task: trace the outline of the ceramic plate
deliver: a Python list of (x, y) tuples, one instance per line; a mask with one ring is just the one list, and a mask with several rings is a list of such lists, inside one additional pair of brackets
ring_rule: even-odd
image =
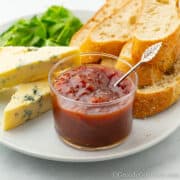
[[(86, 151), (82, 151), (74, 149), (66, 145), (61, 141), (59, 139), (54, 129), (52, 112), (51, 111), (15, 129), (7, 132), (0, 131), (0, 142), (15, 150), (25, 154), (40, 158), (58, 161), (79, 162), (101, 161), (106, 160), (124, 157), (130, 155), (137, 153), (149, 148), (158, 143), (167, 137), (172, 133), (179, 127), (180, 123), (180, 112), (178, 107), (180, 107), (180, 101), (167, 110), (157, 115), (152, 117), (145, 120), (138, 120), (134, 119), (133, 128), (132, 132), (129, 138), (121, 145), (115, 148), (107, 150), (91, 152)], [(3, 109), (7, 103), (10, 97), (11, 92), (0, 93), (0, 119), (2, 119), (2, 115)], [(82, 19), (83, 22), (87, 20), (94, 12), (80, 11), (74, 11), (75, 14)], [(1, 32), (11, 25), (14, 21), (5, 24), (0, 27)]]

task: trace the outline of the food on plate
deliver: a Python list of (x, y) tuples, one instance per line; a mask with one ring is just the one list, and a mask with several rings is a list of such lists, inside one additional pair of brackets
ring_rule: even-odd
[(150, 86), (146, 86), (143, 88), (138, 88), (135, 99), (134, 108), (134, 117), (141, 118), (142, 118), (154, 115), (166, 109), (171, 105), (178, 101), (180, 98), (180, 59), (178, 59), (174, 65), (174, 72), (168, 75), (164, 74), (161, 80), (157, 82)]
[(118, 144), (130, 134), (132, 126), (132, 110), (134, 97), (136, 86), (131, 78), (128, 78), (118, 85), (119, 86), (114, 87), (114, 83), (124, 74), (122, 72), (113, 68), (95, 64), (83, 65), (65, 71), (50, 81), (53, 100), (53, 107), (55, 122), (55, 126), (58, 133), (64, 140), (64, 141), (73, 146), (86, 149), (107, 148)]
[(52, 6), (45, 12), (40, 16), (35, 16), (30, 19), (21, 19), (14, 24), (6, 31), (0, 35), (0, 46), (35, 46), (39, 47), (44, 46), (50, 46), (69, 45), (70, 40), (72, 36), (82, 25), (81, 21), (76, 17), (67, 9), (61, 6)]
[[(14, 24), (6, 31), (0, 35), (0, 58), (3, 63), (0, 64), (0, 90), (8, 88), (18, 87), (4, 111), (3, 128), (6, 130), (14, 128), (25, 122), (38, 116), (38, 115), (51, 109), (50, 92), (47, 81), (48, 72), (52, 66), (63, 58), (68, 56), (75, 55), (77, 64), (93, 63), (102, 64), (94, 66), (95, 70), (91, 72), (87, 71), (90, 65), (82, 66), (86, 75), (81, 77), (77, 76), (68, 84), (69, 80), (64, 79), (64, 86), (61, 81), (55, 88), (64, 96), (69, 95), (57, 105), (57, 99), (53, 98), (57, 115), (61, 109), (62, 115), (62, 121), (66, 115), (71, 125), (62, 124), (67, 131), (63, 134), (69, 136), (75, 144), (82, 145), (85, 141), (81, 136), (84, 131), (84, 127), (79, 124), (80, 120), (76, 116), (78, 113), (89, 123), (94, 127), (99, 125), (106, 129), (106, 124), (98, 124), (96, 118), (102, 119), (113, 124), (115, 115), (122, 115), (130, 109), (132, 102), (126, 101), (127, 111), (123, 105), (121, 113), (117, 108), (117, 103), (113, 108), (112, 106), (93, 109), (89, 108), (88, 103), (97, 104), (116, 99), (120, 98), (118, 92), (111, 91), (111, 86), (108, 90), (102, 85), (103, 91), (99, 90), (96, 95), (92, 93), (100, 84), (95, 84), (95, 88), (91, 83), (97, 82), (98, 78), (99, 67), (106, 67), (100, 71), (109, 72), (108, 65), (110, 69), (115, 67), (124, 73), (130, 68), (122, 61), (125, 61), (132, 65), (137, 63), (145, 49), (156, 42), (162, 42), (162, 47), (159, 53), (151, 62), (144, 64), (137, 69), (139, 80), (134, 103), (134, 117), (143, 118), (154, 115), (164, 110), (177, 101), (180, 97), (180, 26), (179, 7), (177, 1), (173, 0), (106, 0), (105, 4), (83, 27), (80, 20), (64, 7), (54, 6), (50, 7), (46, 12), (39, 16), (35, 16), (29, 19), (23, 19), (18, 21)], [(101, 53), (109, 53), (120, 57), (117, 62), (110, 59), (102, 58), (101, 54), (98, 56), (80, 56), (80, 52), (97, 51)], [(74, 132), (67, 129), (73, 125), (72, 121), (72, 117), (77, 119), (75, 126), (79, 127), (79, 131)], [(101, 77), (100, 82), (106, 83), (111, 80), (105, 74), (99, 73)], [(103, 146), (104, 141), (98, 145), (98, 141), (90, 139), (88, 143), (94, 146)], [(109, 143), (113, 144), (117, 139), (112, 142), (113, 133), (109, 138)], [(68, 97), (77, 101), (76, 105), (71, 101), (67, 101)], [(69, 61), (68, 68), (72, 68), (73, 64)], [(85, 134), (92, 137), (93, 133), (90, 136), (89, 129)], [(124, 89), (127, 93), (131, 86)], [(72, 79), (72, 72), (67, 76)], [(58, 46), (61, 45), (68, 46), (70, 42), (70, 47)], [(98, 131), (94, 135), (100, 136)], [(39, 91), (34, 90), (35, 85)], [(90, 115), (91, 111), (96, 114)], [(57, 117), (57, 128), (59, 121)], [(79, 70), (75, 68), (75, 73)], [(74, 86), (78, 86), (75, 91)], [(88, 72), (89, 76), (85, 78)], [(126, 96), (123, 92), (121, 95)], [(83, 106), (79, 105), (84, 102)]]
[(29, 83), (18, 86), (16, 91), (12, 96), (10, 102), (9, 102), (4, 110), (4, 113), (2, 122), (2, 126), (3, 130), (9, 130), (14, 128), (24, 123), (29, 120), (34, 118), (47, 111), (51, 109), (51, 103), (50, 92), (47, 80), (43, 80), (43, 81)]
[[(80, 47), (81, 51), (87, 51), (91, 52), (92, 51), (110, 53), (110, 54), (119, 55), (119, 53), (122, 47), (132, 36), (135, 26), (137, 17), (141, 9), (142, 4), (141, 0), (135, 0), (131, 1), (128, 1), (116, 11), (111, 14), (110, 16), (105, 19), (104, 19), (93, 27), (88, 35), (88, 37), (83, 41), (81, 46)], [(96, 59), (91, 59), (87, 61), (96, 61)]]
[[(14, 24), (6, 31), (0, 35), (0, 46), (9, 46), (0, 48), (0, 58), (2, 62), (0, 66), (0, 89), (6, 90), (6, 88), (14, 88), (14, 86), (21, 84), (17, 89), (11, 100), (6, 107), (4, 111), (3, 128), (5, 131), (16, 127), (30, 119), (32, 119), (38, 116), (43, 112), (45, 112), (51, 109), (50, 92), (47, 81), (48, 80), (38, 81), (46, 78), (51, 67), (62, 58), (73, 55), (77, 57), (76, 59), (79, 63), (79, 48), (73, 47), (55, 47), (53, 46), (68, 45), (72, 36), (82, 25), (81, 21), (77, 18), (68, 10), (60, 6), (51, 6), (46, 12), (39, 16), (35, 16), (30, 19), (21, 19)], [(31, 95), (35, 85), (38, 89), (38, 94)], [(45, 45), (46, 47), (38, 48)]]
[(111, 15), (116, 11), (119, 11), (123, 5), (124, 6), (127, 2), (131, 0), (107, 0), (105, 4), (106, 5), (103, 5), (87, 23), (76, 33), (73, 36), (70, 43), (71, 46), (79, 46), (81, 50), (82, 51), (86, 51), (86, 47), (84, 47), (84, 42), (87, 40), (88, 36), (92, 29), (102, 21), (107, 18)]
[[(8, 82), (1, 84), (1, 88), (12, 86), (12, 87), (16, 85), (21, 84), (21, 85), (17, 86), (17, 90), (4, 110), (3, 127), (4, 130), (8, 130), (16, 127), (22, 124), (28, 120), (32, 119), (38, 116), (42, 113), (47, 111), (51, 109), (50, 92), (48, 84), (47, 79), (42, 81), (37, 81), (40, 79), (47, 78), (48, 73), (50, 69), (55, 63), (68, 56), (73, 56), (77, 64), (79, 63), (79, 49), (74, 47), (62, 47), (44, 47), (40, 48), (30, 47), (2, 47), (0, 57), (2, 61), (6, 60), (3, 67), (3, 62), (0, 66), (2, 71), (2, 67), (6, 68), (12, 65), (21, 65), (21, 67), (17, 67), (13, 70), (9, 71), (0, 77), (9, 79)], [(23, 64), (18, 64), (19, 60)], [(38, 82), (30, 82), (32, 81), (36, 81)], [(21, 83), (26, 83), (22, 84)]]
[[(136, 70), (139, 77), (138, 87), (142, 87), (146, 86), (151, 85), (161, 79), (163, 75), (163, 72), (158, 68), (156, 64), (143, 63), (145, 64), (142, 65)], [(123, 47), (119, 56), (119, 59), (121, 60), (125, 60), (132, 65), (135, 65), (136, 63), (136, 62), (132, 57), (132, 41), (128, 41)], [(123, 64), (122, 65), (121, 61), (118, 61), (117, 64), (117, 66), (122, 66)]]
[(162, 1), (154, 0), (150, 1), (148, 0), (144, 0), (141, 14), (137, 21), (137, 26), (133, 38), (132, 53), (133, 59), (137, 62), (145, 49), (152, 44), (160, 41), (163, 42), (160, 51), (156, 57), (150, 62), (157, 66), (162, 72), (166, 72), (170, 70), (180, 54), (178, 50), (180, 45), (180, 21), (179, 10), (177, 6), (177, 0), (170, 0), (165, 3)]
[(116, 87), (114, 87), (114, 83), (124, 74), (119, 71), (108, 67), (97, 65), (84, 65), (77, 67), (67, 71), (63, 73), (58, 77), (54, 80), (53, 86), (60, 94), (66, 97), (73, 99), (77, 101), (89, 103), (100, 103), (107, 102), (121, 98), (121, 97), (126, 95), (130, 92), (133, 87), (133, 86), (132, 82), (128, 79), (126, 79)]
[[(180, 98), (180, 67), (179, 52), (180, 45), (179, 41), (180, 25), (179, 12), (176, 5), (175, 1), (170, 0), (166, 4), (161, 1), (152, 1), (150, 4), (148, 0), (144, 0), (144, 5), (142, 9), (141, 15), (137, 22), (137, 27), (134, 34), (133, 40), (130, 44), (131, 48), (126, 50), (130, 52), (128, 57), (121, 50), (120, 57), (121, 58), (127, 57), (124, 59), (129, 59), (128, 63), (129, 62), (133, 65), (137, 62), (145, 48), (146, 48), (153, 43), (160, 41), (164, 43), (159, 53), (152, 62), (146, 64), (141, 66), (137, 71), (139, 78), (139, 87), (137, 91), (134, 106), (134, 116), (138, 118), (142, 118), (150, 116), (158, 113), (166, 109)], [(163, 17), (163, 20), (160, 22), (158, 17)]]
[[(150, 1), (146, 0), (139, 1), (134, 0), (132, 1), (127, 1), (116, 11), (100, 22), (96, 23), (86, 36), (85, 40), (80, 45), (80, 49), (84, 51), (95, 51), (109, 53), (116, 55), (120, 54), (118, 59), (124, 60), (134, 66), (139, 61), (142, 54), (147, 47), (157, 42), (162, 42), (162, 48), (158, 54), (151, 62), (144, 64), (136, 70), (139, 76), (138, 88), (134, 105), (134, 116), (140, 118), (144, 118), (158, 113), (166, 109), (180, 98), (179, 64), (180, 54), (180, 27), (179, 6), (178, 1), (172, 0), (165, 1), (157, 0)], [(127, 68), (121, 61), (117, 61), (116, 68), (120, 67), (126, 70)], [(78, 35), (87, 26), (83, 26), (72, 39), (78, 39)], [(95, 59), (89, 57), (88, 63), (99, 61), (99, 57)], [(101, 63), (109, 64), (110, 67), (115, 65), (110, 62), (105, 62), (101, 59)], [(110, 5), (114, 1), (109, 0), (108, 2)], [(98, 13), (103, 12), (101, 9)], [(83, 58), (83, 62), (85, 62)]]
[[(169, 74), (164, 74), (154, 67), (153, 68), (153, 64), (147, 64), (141, 66), (137, 71), (140, 81), (138, 81), (142, 84), (139, 84), (136, 94), (134, 106), (134, 117), (138, 118), (142, 118), (154, 115), (164, 110), (177, 101), (180, 97), (180, 59), (178, 59), (174, 64), (172, 69), (173, 69), (171, 73)], [(121, 59), (125, 60), (131, 64), (134, 65), (134, 61), (132, 57), (130, 51), (128, 54), (128, 51), (132, 48), (128, 48), (131, 43), (130, 41), (129, 43), (125, 45), (121, 52), (119, 60), (120, 59), (121, 61)], [(122, 62), (120, 61), (116, 64), (116, 68), (121, 67), (122, 70)], [(160, 72), (161, 74), (161, 79), (157, 78), (157, 77)], [(143, 84), (148, 83), (146, 82), (152, 82), (148, 85)]]
[(39, 48), (35, 47), (4, 47), (0, 48), (0, 60), (5, 63), (0, 63), (0, 89), (14, 86), (19, 84), (24, 83), (30, 82), (46, 78), (51, 67), (62, 58), (68, 56), (76, 54), (78, 58), (79, 53), (79, 49), (75, 47), (67, 47), (59, 46), (61, 47), (56, 46), (58, 47), (43, 47)]

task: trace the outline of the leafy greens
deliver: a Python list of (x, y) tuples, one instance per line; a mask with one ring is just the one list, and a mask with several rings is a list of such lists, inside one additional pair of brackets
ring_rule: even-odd
[(13, 25), (6, 31), (0, 35), (0, 46), (35, 46), (39, 47), (44, 46), (52, 46), (65, 45), (69, 45), (70, 40), (74, 33), (79, 30), (79, 29), (82, 25), (81, 21), (76, 17), (68, 10), (65, 8), (61, 6), (51, 6), (47, 11), (40, 16), (35, 16), (30, 19), (22, 19), (18, 21)]

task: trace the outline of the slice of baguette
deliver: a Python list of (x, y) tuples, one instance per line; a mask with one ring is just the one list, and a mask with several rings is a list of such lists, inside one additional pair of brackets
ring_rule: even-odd
[[(137, 69), (137, 73), (139, 78), (138, 86), (141, 87), (142, 87), (146, 86), (151, 85), (158, 81), (162, 78), (163, 74), (163, 72), (159, 70), (159, 69), (156, 64), (152, 64), (146, 63), (142, 65)], [(120, 54), (119, 59), (125, 60), (132, 65), (132, 66), (136, 64), (136, 62), (132, 57), (132, 52), (131, 54), (132, 48), (132, 41), (128, 41), (123, 47)], [(123, 65), (120, 60), (119, 62), (118, 60), (117, 65), (118, 66), (123, 66)]]
[(94, 27), (91, 31), (88, 38), (84, 41), (82, 46), (84, 51), (94, 51), (108, 53), (116, 55), (119, 55), (120, 51), (123, 46), (132, 36), (135, 26), (137, 17), (139, 14), (141, 7), (141, 0), (131, 0), (126, 2), (126, 4), (122, 6), (120, 10), (114, 13), (103, 21)]
[(84, 49), (82, 45), (84, 41), (85, 41), (88, 36), (89, 32), (99, 23), (109, 16), (118, 9), (119, 9), (127, 2), (125, 1), (130, 1), (128, 0), (107, 0), (105, 4), (106, 5), (103, 5), (91, 19), (77, 32), (74, 34), (71, 40), (70, 45), (73, 46), (79, 46), (82, 52)]
[(173, 74), (169, 75), (164, 75), (162, 80), (152, 86), (150, 86), (143, 88), (139, 88), (137, 91), (134, 104), (134, 117), (139, 118), (146, 118), (146, 117), (154, 115), (166, 109), (179, 100), (180, 96), (180, 60), (178, 60), (174, 65), (175, 70)]
[[(163, 111), (169, 107), (180, 99), (180, 58), (174, 65), (174, 71), (172, 74), (168, 75), (163, 75), (163, 79), (159, 81), (150, 86), (147, 86), (142, 88), (138, 88), (136, 94), (134, 104), (134, 109), (133, 116), (136, 118), (144, 118), (157, 114), (162, 111)], [(116, 64), (116, 68), (120, 67), (121, 71), (123, 67), (121, 63)], [(107, 60), (105, 66), (112, 66), (112, 62), (110, 60), (108, 64)], [(104, 64), (103, 60), (101, 63)]]
[(145, 49), (149, 46), (159, 41), (164, 42), (158, 54), (151, 62), (152, 64), (156, 64), (160, 70), (164, 72), (169, 71), (173, 65), (179, 55), (178, 49), (180, 42), (180, 22), (178, 6), (176, 0), (143, 0), (142, 12), (137, 22), (137, 27), (134, 33), (132, 52), (133, 59), (137, 62), (140, 58)]
[[(134, 105), (134, 117), (139, 118), (146, 118), (146, 117), (154, 115), (166, 109), (174, 103), (180, 98), (180, 59), (178, 59), (171, 69), (171, 72), (169, 72), (169, 76), (158, 70), (160, 69), (154, 67), (153, 64), (147, 64), (140, 66), (137, 70), (137, 71), (139, 78), (139, 82), (138, 84), (139, 86), (137, 90)], [(133, 59), (131, 53), (132, 44), (133, 43), (129, 42), (122, 48), (122, 50), (120, 54), (120, 59), (126, 60), (128, 62), (132, 65), (136, 63)], [(119, 66), (122, 69), (123, 64), (119, 60), (116, 65), (117, 69)]]

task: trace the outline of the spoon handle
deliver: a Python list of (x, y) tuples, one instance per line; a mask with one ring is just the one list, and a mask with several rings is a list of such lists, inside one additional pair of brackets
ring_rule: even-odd
[(131, 73), (144, 62), (140, 61), (134, 66), (126, 73), (118, 80), (114, 83), (114, 87), (119, 85), (120, 82), (124, 80), (128, 75), (129, 77), (130, 72)]

